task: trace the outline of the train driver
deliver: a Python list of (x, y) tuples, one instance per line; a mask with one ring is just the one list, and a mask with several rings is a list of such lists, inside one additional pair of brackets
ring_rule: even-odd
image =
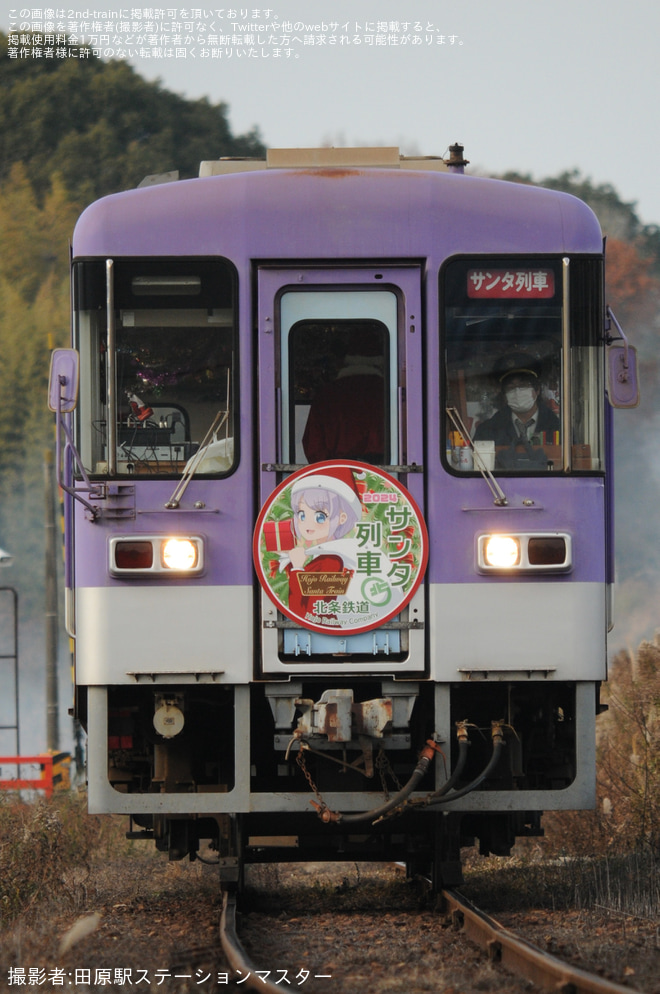
[(504, 402), (503, 406), (490, 418), (478, 426), (475, 432), (475, 440), (493, 440), (496, 446), (536, 445), (558, 443), (561, 424), (560, 419), (541, 398), (541, 380), (532, 363), (523, 359), (499, 375), (499, 382)]

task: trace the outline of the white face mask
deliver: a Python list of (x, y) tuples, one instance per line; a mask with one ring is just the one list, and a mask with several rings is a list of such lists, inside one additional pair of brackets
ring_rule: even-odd
[(505, 392), (506, 401), (511, 410), (515, 413), (526, 413), (532, 409), (536, 401), (536, 391), (531, 387), (515, 387), (510, 389)]

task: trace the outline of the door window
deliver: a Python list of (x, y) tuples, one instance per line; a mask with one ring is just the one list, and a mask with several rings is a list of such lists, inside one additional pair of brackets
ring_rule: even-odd
[(395, 461), (397, 445), (396, 406), (396, 296), (390, 292), (285, 292), (281, 304), (282, 342), (281, 346), (282, 420), (282, 445), (285, 461), (302, 464), (332, 459), (352, 459), (382, 465)]

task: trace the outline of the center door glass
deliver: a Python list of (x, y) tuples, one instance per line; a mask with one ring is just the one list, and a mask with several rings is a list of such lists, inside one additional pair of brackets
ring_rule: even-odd
[(298, 465), (333, 459), (352, 459), (383, 466), (396, 461), (397, 443), (396, 406), (396, 330), (397, 300), (393, 292), (342, 292), (286, 293), (281, 302), (282, 447), (284, 460)]

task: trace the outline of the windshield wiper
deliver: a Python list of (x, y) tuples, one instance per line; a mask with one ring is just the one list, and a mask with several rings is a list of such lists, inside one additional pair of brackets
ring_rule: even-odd
[(195, 454), (187, 464), (180, 480), (171, 497), (164, 506), (169, 509), (177, 509), (180, 505), (180, 501), (202, 460), (204, 453), (214, 439), (216, 434), (229, 418), (229, 410), (218, 412)]
[(479, 469), (491, 492), (496, 506), (508, 506), (508, 500), (492, 473), (485, 463), (480, 452), (475, 446), (470, 434), (465, 426), (457, 409), (453, 407), (447, 407), (446, 412), (455, 428), (467, 442), (472, 451), (475, 465)]

